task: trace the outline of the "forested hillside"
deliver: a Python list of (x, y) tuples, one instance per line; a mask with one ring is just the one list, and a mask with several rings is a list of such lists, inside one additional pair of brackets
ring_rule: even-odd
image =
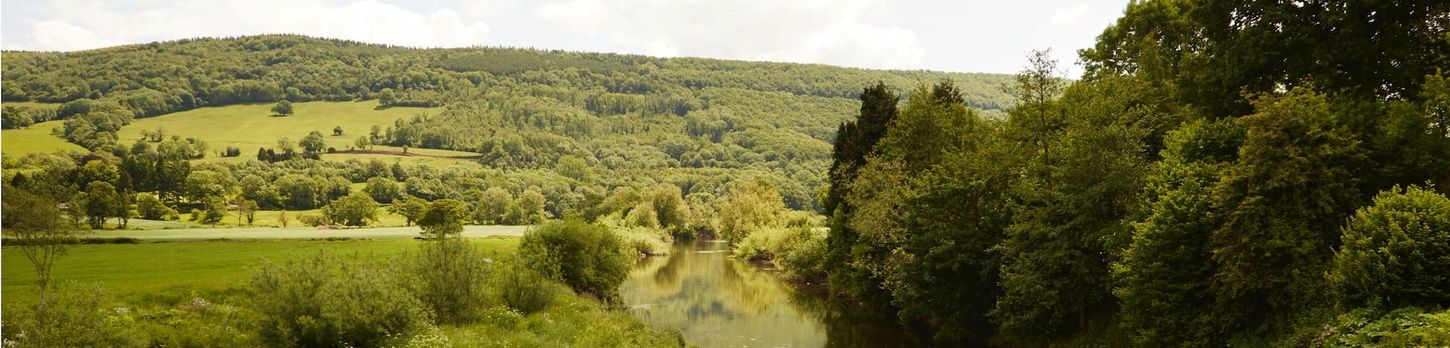
[[(58, 104), (22, 104), (4, 112), (4, 127), (17, 128), (52, 119), (65, 119), (62, 136), (85, 147), (123, 157), (133, 144), (115, 133), (134, 119), (201, 107), (248, 103), (377, 99), (383, 107), (443, 106), (445, 110), (431, 117), (409, 117), (368, 133), (368, 144), (480, 152), (484, 166), (506, 170), (553, 169), (563, 158), (580, 159), (587, 167), (610, 171), (598, 177), (609, 187), (671, 182), (690, 192), (723, 193), (723, 184), (734, 179), (720, 176), (758, 177), (778, 185), (793, 209), (816, 209), (836, 125), (854, 113), (861, 86), (881, 80), (901, 89), (925, 81), (952, 80), (962, 87), (969, 106), (996, 114), (1013, 102), (1002, 90), (1008, 79), (1000, 75), (852, 69), (820, 65), (787, 64), (495, 48), (455, 49), (416, 49), (294, 36), (256, 36), (228, 39), (202, 39), (134, 45), (79, 52), (4, 52), (4, 102), (29, 101)], [(168, 134), (188, 138), (187, 130), (175, 129)], [(211, 156), (204, 146), (194, 157)], [(259, 149), (238, 149), (249, 156)]]

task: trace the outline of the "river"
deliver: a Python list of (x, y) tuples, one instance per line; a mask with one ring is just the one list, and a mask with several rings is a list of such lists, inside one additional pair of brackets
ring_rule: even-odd
[(621, 289), (621, 294), (632, 315), (655, 327), (679, 329), (688, 344), (705, 347), (920, 347), (918, 339), (909, 334), (889, 316), (863, 307), (832, 301), (821, 291), (806, 291), (810, 286), (787, 283), (775, 272), (729, 257), (725, 243), (714, 242), (676, 243), (670, 255), (643, 259), (635, 267)]

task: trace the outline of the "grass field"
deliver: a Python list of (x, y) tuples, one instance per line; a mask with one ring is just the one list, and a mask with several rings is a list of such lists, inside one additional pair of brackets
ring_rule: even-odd
[[(248, 275), (248, 268), (265, 260), (280, 262), (296, 255), (324, 250), (330, 253), (354, 254), (360, 257), (374, 258), (397, 254), (414, 248), (421, 242), (408, 239), (391, 240), (309, 241), (224, 241), (124, 244), (76, 245), (56, 263), (53, 273), (57, 280), (85, 285), (99, 284), (120, 300), (157, 303), (174, 303), (187, 296), (230, 291), (241, 285)], [(5, 247), (1, 253), (3, 272), (0, 276), (0, 294), (7, 304), (19, 300), (31, 300), (35, 295), (34, 273), (31, 265), (15, 247)], [(517, 246), (517, 239), (470, 239), (487, 252), (512, 252)]]
[[(133, 238), (147, 240), (210, 240), (219, 239), (260, 240), (291, 239), (354, 238), (379, 239), (409, 239), (420, 236), (421, 230), (417, 227), (386, 227), (331, 229), (293, 226), (288, 228), (254, 227), (224, 228), (197, 228), (193, 227), (141, 230), (101, 230), (87, 233), (84, 237), (93, 238)], [(528, 226), (465, 226), (461, 236), (469, 238), (504, 236), (522, 236)]]
[(0, 151), (10, 156), (21, 156), (31, 153), (67, 152), (71, 151), (84, 151), (85, 149), (78, 145), (67, 142), (65, 139), (52, 134), (52, 129), (61, 126), (63, 122), (58, 120), (39, 123), (23, 129), (7, 129), (0, 132)]
[[(312, 131), (323, 132), (328, 146), (346, 150), (361, 135), (367, 135), (372, 125), (391, 126), (395, 120), (411, 118), (415, 115), (435, 113), (436, 109), (422, 108), (377, 108), (377, 101), (355, 101), (350, 102), (306, 102), (294, 103), (294, 115), (282, 117), (273, 116), (271, 103), (234, 105), (201, 108), (137, 120), (121, 129), (118, 134), (121, 144), (129, 144), (142, 137), (142, 131), (162, 130), (163, 134), (197, 138), (207, 142), (211, 152), (218, 152), (229, 146), (241, 148), (244, 158), (254, 158), (258, 147), (275, 147), (278, 138), (285, 137), (295, 143)], [(344, 136), (331, 136), (334, 126), (342, 126)]]

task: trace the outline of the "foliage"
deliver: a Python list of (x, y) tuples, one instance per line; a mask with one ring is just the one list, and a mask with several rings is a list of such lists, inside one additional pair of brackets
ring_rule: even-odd
[(444, 199), (429, 203), (427, 207), (416, 221), (421, 228), (424, 237), (440, 240), (461, 234), (464, 219), (466, 215), (466, 205), (456, 200)]
[(276, 115), (284, 116), (288, 116), (293, 114), (293, 107), (291, 103), (286, 100), (282, 100), (277, 103), (272, 107), (271, 111)]
[(322, 212), (330, 221), (348, 226), (364, 226), (371, 221), (377, 221), (377, 212), (378, 205), (369, 194), (362, 192), (353, 192), (347, 196), (336, 200), (323, 207)]
[(1208, 347), (1224, 345), (1223, 323), (1216, 322), (1214, 308), (1205, 304), (1213, 302), (1211, 283), (1216, 266), (1211, 257), (1209, 237), (1218, 224), (1212, 213), (1212, 188), (1217, 182), (1219, 173), (1235, 153), (1236, 144), (1211, 152), (1206, 145), (1241, 142), (1243, 128), (1229, 121), (1206, 122), (1198, 121), (1170, 133), (1162, 161), (1155, 164), (1146, 178), (1143, 200), (1148, 215), (1133, 223), (1133, 238), (1123, 253), (1123, 258), (1113, 265), (1113, 275), (1117, 285), (1113, 292), (1121, 304), (1122, 324), (1139, 346), (1176, 345)]
[(561, 281), (577, 292), (593, 294), (608, 302), (616, 301), (618, 287), (628, 274), (631, 257), (625, 253), (625, 247), (618, 237), (605, 227), (587, 223), (576, 218), (566, 218), (565, 220), (546, 223), (526, 233), (520, 245), (519, 253), (528, 267), (550, 278)]
[(367, 265), (319, 252), (315, 255), (296, 258), (283, 265), (267, 263), (253, 272), (249, 287), (253, 307), (261, 316), (259, 325), (261, 337), (272, 345), (317, 347), (338, 346), (377, 346), (393, 335), (405, 335), (426, 325), (430, 319), (427, 307), (407, 291), (396, 270), (384, 264)]
[(375, 176), (367, 180), (367, 183), (363, 190), (375, 201), (379, 203), (392, 203), (394, 199), (401, 196), (402, 188), (397, 182), (389, 178), (381, 176)]
[(409, 283), (412, 290), (423, 304), (430, 308), (438, 324), (452, 324), (469, 323), (477, 320), (483, 307), (488, 301), (485, 287), (490, 276), (490, 268), (483, 256), (474, 246), (459, 238), (445, 238), (421, 244), (418, 254), (413, 261), (411, 275), (417, 280)]
[(17, 344), (25, 346), (45, 347), (78, 346), (143, 346), (148, 343), (137, 330), (135, 320), (123, 310), (108, 307), (112, 299), (98, 288), (86, 288), (74, 286), (63, 287), (48, 300), (43, 299), (38, 303), (7, 304), (6, 323), (4, 330), (4, 340), (7, 345)]
[(1362, 347), (1366, 346), (1385, 347), (1425, 347), (1450, 345), (1450, 311), (1429, 311), (1416, 307), (1405, 307), (1387, 312), (1368, 308), (1353, 310), (1339, 316), (1323, 336), (1317, 337), (1313, 345), (1328, 347)]
[(46, 291), (53, 281), (52, 272), (56, 260), (66, 254), (69, 243), (77, 238), (77, 229), (71, 221), (63, 217), (57, 202), (47, 197), (6, 185), (4, 190), (7, 197), (0, 203), (3, 207), (3, 224), (5, 236), (13, 240), (35, 271), (38, 290), (40, 311), (46, 312)]
[(1219, 265), (1214, 279), (1216, 295), (1239, 316), (1231, 320), (1241, 323), (1281, 323), (1300, 311), (1329, 304), (1324, 277), (1339, 241), (1338, 227), (1360, 201), (1355, 172), (1362, 170), (1363, 154), (1350, 134), (1335, 124), (1323, 95), (1297, 88), (1282, 97), (1259, 100), (1257, 114), (1237, 120), (1247, 127), (1246, 137), (1235, 161), (1226, 167), (1213, 191), (1213, 208), (1224, 220), (1211, 236), (1213, 259)]
[(172, 219), (176, 218), (177, 212), (173, 209), (163, 204), (155, 194), (143, 192), (136, 194), (137, 211), (140, 218), (153, 220)]
[(401, 199), (396, 199), (386, 208), (390, 213), (404, 216), (406, 225), (411, 225), (417, 221), (422, 217), (428, 206), (428, 202), (410, 195), (403, 195)]
[(782, 201), (774, 186), (767, 182), (757, 180), (738, 183), (731, 187), (729, 196), (722, 204), (719, 214), (722, 236), (733, 243), (739, 242), (751, 233), (757, 230), (776, 226), (779, 222), (776, 214), (784, 210)]
[(507, 264), (501, 273), (498, 284), (504, 303), (510, 308), (522, 314), (527, 315), (541, 311), (550, 305), (557, 293), (556, 286), (552, 284), (543, 276), (531, 269), (519, 266), (522, 261), (514, 261)]
[(1422, 188), (1411, 186), (1402, 191), (1397, 188), (1378, 194), (1371, 205), (1358, 209), (1343, 228), (1341, 246), (1335, 255), (1329, 279), (1344, 296), (1342, 303), (1356, 307), (1367, 306), (1382, 308), (1418, 307), (1443, 308), (1450, 305), (1450, 200), (1444, 196)]

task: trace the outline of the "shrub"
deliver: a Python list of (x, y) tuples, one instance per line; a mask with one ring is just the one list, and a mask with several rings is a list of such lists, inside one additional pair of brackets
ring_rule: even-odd
[(525, 315), (540, 311), (548, 307), (552, 303), (555, 292), (555, 286), (532, 269), (525, 267), (518, 267), (518, 261), (503, 270), (501, 285), (499, 283), (500, 295), (508, 307)]
[(824, 272), (826, 232), (806, 227), (778, 228), (758, 230), (748, 235), (735, 246), (733, 252), (737, 257), (752, 261), (770, 261), (776, 266), (785, 270), (794, 278), (804, 280), (817, 280)]
[(775, 264), (788, 272), (791, 277), (799, 280), (818, 281), (822, 279), (826, 271), (826, 231), (805, 227), (793, 229), (780, 246), (780, 252), (776, 253)]
[(440, 324), (453, 324), (473, 322), (478, 318), (478, 312), (487, 302), (485, 284), (489, 269), (482, 256), (471, 244), (456, 238), (451, 238), (422, 243), (419, 254), (415, 258), (412, 273), (416, 279), (411, 285), (418, 298), (431, 309), (435, 316), (436, 322)]
[(1367, 308), (1357, 309), (1338, 317), (1335, 323), (1310, 346), (1337, 347), (1450, 347), (1450, 312), (1443, 311), (1428, 313), (1418, 307), (1406, 307), (1385, 313)]
[(652, 256), (665, 255), (669, 253), (671, 243), (673, 243), (673, 237), (664, 230), (641, 227), (625, 227), (623, 228), (612, 228), (611, 230), (618, 235), (622, 242), (631, 251), (644, 256)]
[(7, 348), (14, 342), (26, 347), (86, 347), (144, 346), (145, 342), (136, 328), (134, 319), (130, 317), (128, 308), (105, 308), (110, 299), (98, 288), (82, 288), (66, 286), (58, 288), (56, 292), (49, 294), (45, 303), (7, 304), (3, 329), (3, 335)]
[(767, 261), (774, 258), (774, 253), (779, 250), (779, 246), (781, 242), (787, 235), (787, 229), (773, 228), (754, 231), (746, 235), (734, 246), (733, 253), (736, 257), (752, 261)]
[(392, 336), (405, 335), (427, 324), (429, 315), (424, 305), (407, 291), (395, 275), (398, 270), (384, 265), (362, 265), (318, 252), (315, 256), (298, 258), (284, 265), (266, 264), (254, 271), (249, 288), (252, 294), (252, 306), (260, 315), (259, 325), (261, 337), (274, 345), (316, 347), (339, 346), (375, 346)]
[(1450, 306), (1450, 199), (1431, 191), (1412, 186), (1402, 192), (1396, 189), (1379, 194), (1372, 205), (1358, 210), (1343, 229), (1342, 246), (1336, 256), (1330, 278), (1340, 291), (1346, 301), (1354, 307), (1362, 305), (1383, 305), (1389, 308), (1408, 306)]
[(617, 289), (627, 275), (632, 258), (627, 255), (619, 238), (604, 227), (587, 223), (576, 217), (544, 224), (525, 234), (520, 245), (519, 253), (528, 267), (549, 277), (563, 282), (575, 291), (595, 294), (608, 302), (617, 296)]

